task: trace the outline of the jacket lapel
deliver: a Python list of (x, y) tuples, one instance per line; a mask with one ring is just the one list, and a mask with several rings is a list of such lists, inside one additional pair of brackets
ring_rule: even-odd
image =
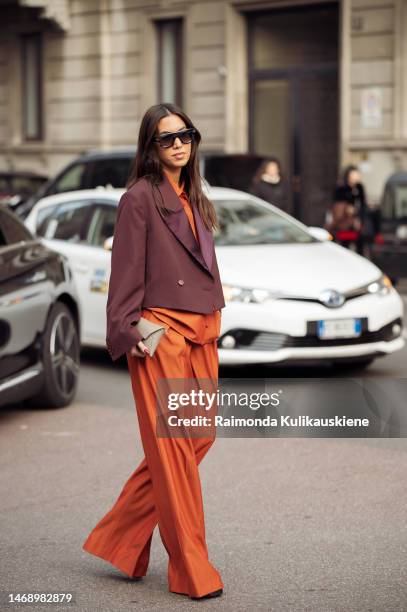
[(212, 233), (206, 229), (197, 210), (192, 206), (195, 223), (200, 245), (198, 244), (193, 233), (187, 216), (184, 210), (181, 202), (164, 172), (164, 181), (158, 186), (169, 213), (162, 216), (163, 220), (178, 240), (199, 263), (212, 275), (211, 269), (212, 263)]
[(192, 206), (195, 223), (195, 225), (199, 239), (201, 250), (202, 255), (206, 263), (208, 269), (210, 272), (212, 268), (213, 250), (213, 236), (211, 231), (206, 228), (196, 208)]

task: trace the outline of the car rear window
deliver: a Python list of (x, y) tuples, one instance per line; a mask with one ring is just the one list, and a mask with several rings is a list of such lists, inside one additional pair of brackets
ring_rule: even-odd
[(110, 186), (114, 188), (124, 188), (130, 173), (132, 159), (128, 157), (124, 158), (104, 159), (93, 162), (90, 174), (88, 188), (95, 188), (99, 186)]

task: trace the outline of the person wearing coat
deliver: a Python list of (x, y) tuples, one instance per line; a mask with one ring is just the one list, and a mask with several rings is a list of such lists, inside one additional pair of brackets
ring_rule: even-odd
[(280, 161), (276, 157), (271, 157), (262, 163), (255, 174), (252, 181), (251, 188), (251, 193), (256, 196), (276, 206), (282, 210), (288, 213), (288, 187), (282, 174)]
[[(198, 466), (215, 440), (213, 431), (202, 437), (185, 437), (160, 436), (157, 432), (158, 382), (183, 379), (198, 384), (203, 378), (217, 386), (219, 365), (217, 347), (221, 323), (221, 310), (225, 305), (211, 230), (217, 226), (215, 208), (202, 191), (198, 160), (198, 147), (201, 135), (184, 112), (174, 104), (159, 104), (148, 108), (141, 122), (135, 163), (125, 192), (119, 202), (111, 256), (111, 272), (108, 295), (106, 345), (113, 361), (126, 355), (145, 457), (127, 481), (111, 510), (102, 518), (86, 539), (82, 549), (109, 562), (132, 578), (141, 579), (147, 573), (153, 530), (158, 523), (160, 536), (168, 554), (168, 585), (171, 592), (187, 595), (194, 600), (220, 596), (224, 587), (220, 574), (209, 560), (206, 542), (203, 503)], [(141, 317), (166, 327), (152, 358), (136, 325)]]
[(350, 238), (354, 234), (354, 240), (338, 240), (342, 246), (348, 247), (350, 241), (355, 241), (357, 253), (364, 255), (364, 243), (366, 238), (368, 238), (368, 229), (370, 225), (370, 219), (364, 187), (361, 181), (360, 173), (357, 167), (353, 165), (348, 165), (343, 172), (343, 179), (335, 187), (333, 195), (333, 204), (331, 210), (331, 221), (327, 229), (331, 229), (333, 233), (339, 232), (338, 236), (349, 234)]

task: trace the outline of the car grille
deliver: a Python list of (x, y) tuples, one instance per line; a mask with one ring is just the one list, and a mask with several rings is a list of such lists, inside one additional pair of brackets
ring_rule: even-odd
[(367, 328), (367, 320), (365, 317), (362, 321), (362, 332), (359, 337), (353, 338), (321, 339), (314, 333), (310, 331), (315, 329), (315, 322), (308, 322), (308, 333), (304, 336), (292, 336), (287, 334), (268, 332), (258, 332), (251, 330), (234, 329), (218, 339), (218, 347), (222, 348), (222, 338), (227, 335), (235, 338), (236, 344), (233, 350), (239, 349), (244, 350), (274, 351), (284, 348), (296, 348), (338, 346), (343, 346), (392, 340), (401, 334), (393, 335), (392, 328), (394, 324), (399, 324), (402, 330), (402, 319), (398, 318), (376, 331), (369, 331)]

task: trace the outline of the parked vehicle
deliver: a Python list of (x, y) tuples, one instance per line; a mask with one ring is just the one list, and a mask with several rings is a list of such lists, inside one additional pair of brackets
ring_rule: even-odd
[(7, 206), (19, 215), (22, 206), (29, 197), (33, 196), (48, 179), (46, 176), (32, 172), (16, 171), (3, 172), (0, 172), (0, 204)]
[[(215, 244), (226, 304), (222, 312), (222, 327), (219, 342), (220, 364), (281, 363), (322, 360), (331, 363), (351, 361), (366, 365), (376, 358), (404, 347), (402, 300), (388, 278), (367, 259), (330, 241), (328, 232), (321, 228), (309, 228), (281, 210), (247, 193), (225, 188), (210, 187), (207, 192), (216, 207), (220, 230), (215, 236)], [(26, 221), (29, 228), (43, 237), (45, 244), (66, 255), (71, 263), (81, 301), (82, 319), (81, 337), (84, 345), (105, 347), (106, 305), (110, 268), (110, 252), (118, 202), (124, 190), (82, 190), (49, 197), (37, 203)]]
[(91, 150), (76, 158), (65, 167), (54, 177), (41, 187), (39, 191), (29, 199), (21, 210), (22, 219), (26, 217), (36, 202), (45, 197), (65, 192), (103, 187), (124, 188), (127, 180), (136, 151), (135, 147), (121, 149), (103, 150)]
[(200, 154), (200, 170), (201, 174), (210, 185), (221, 187), (231, 188), (247, 192), (250, 192), (251, 185), (253, 177), (264, 158), (256, 154), (249, 153), (235, 154), (230, 154), (218, 152), (207, 152), (205, 151)]
[[(19, 212), (22, 218), (26, 217), (36, 202), (45, 197), (69, 191), (91, 189), (102, 187), (125, 188), (125, 187), (136, 152), (136, 147), (107, 150), (90, 150), (72, 161), (54, 177), (41, 187), (39, 191), (29, 199)], [(217, 152), (202, 152), (200, 158), (200, 171), (202, 176), (209, 184), (240, 189), (248, 191), (252, 177), (262, 158), (254, 154), (228, 154)]]
[(4, 207), (0, 207), (0, 406), (24, 400), (35, 406), (56, 408), (68, 405), (74, 398), (78, 386), (80, 354), (80, 309), (71, 271), (66, 256), (51, 250), (34, 237), (16, 215)]
[(399, 172), (392, 175), (387, 181), (384, 188), (381, 205), (381, 235), (375, 242), (371, 249), (371, 257), (373, 262), (384, 270), (393, 281), (407, 277), (407, 172)]

